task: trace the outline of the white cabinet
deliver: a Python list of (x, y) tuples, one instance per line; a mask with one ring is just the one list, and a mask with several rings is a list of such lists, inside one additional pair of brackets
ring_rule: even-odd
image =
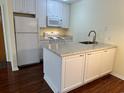
[(70, 20), (70, 5), (63, 3), (62, 10), (62, 28), (69, 28)]
[(84, 73), (81, 72), (84, 72), (84, 67), (85, 59), (85, 55), (83, 54), (76, 54), (78, 55), (68, 56), (65, 58), (65, 65), (64, 69), (65, 67), (64, 71), (65, 73), (64, 74), (64, 78), (65, 76), (63, 83), (64, 81), (64, 91), (67, 91), (76, 87), (77, 86), (79, 86), (83, 84), (83, 77)]
[(84, 73), (81, 72), (84, 72), (85, 56), (85, 54), (77, 54), (64, 57), (62, 57), (53, 52), (48, 49), (44, 49), (44, 56), (43, 54), (44, 60), (44, 71), (45, 75), (44, 73), (44, 78), (52, 89), (54, 93), (67, 93), (67, 92), (80, 86), (83, 84), (83, 78)]
[(69, 24), (70, 14), (70, 5), (68, 4), (53, 0), (48, 0), (47, 3), (47, 16), (51, 18), (58, 18), (58, 20), (60, 20), (62, 22), (61, 25), (62, 28), (69, 28)]
[(15, 12), (19, 12), (23, 11), (22, 8), (23, 10), (22, 6), (23, 2), (22, 0), (13, 0), (13, 11)]
[(52, 89), (54, 92), (55, 93), (66, 93), (78, 87), (94, 80), (101, 77), (102, 76), (111, 72), (112, 71), (112, 67), (113, 65), (115, 52), (116, 48), (110, 48), (112, 49), (107, 49), (98, 51), (82, 53), (66, 56), (63, 57), (48, 49), (44, 49), (44, 71), (45, 75), (44, 78), (48, 84)]
[(13, 11), (17, 13), (21, 13), (34, 14), (36, 13), (36, 0), (13, 0)]
[(84, 82), (87, 83), (94, 80), (95, 79), (96, 79), (102, 76), (111, 72), (112, 70), (114, 59), (115, 55), (114, 57), (116, 49), (114, 48), (111, 49), (108, 49), (95, 52), (91, 52), (86, 54), (86, 60), (85, 73)]
[(37, 7), (36, 10), (36, 16), (38, 19), (38, 21), (39, 27), (44, 28), (45, 28), (47, 24), (46, 25), (47, 21), (46, 23), (47, 17), (46, 19), (47, 13), (47, 0), (37, 0), (36, 7)]
[(116, 49), (114, 48), (110, 49), (109, 49), (102, 51), (101, 58), (101, 66), (100, 70), (101, 72), (100, 71), (101, 76), (102, 76), (112, 71), (113, 63), (114, 62)]
[(50, 17), (62, 17), (62, 6), (63, 4), (61, 2), (53, 0), (48, 0), (47, 3), (47, 16)]
[(101, 62), (100, 64), (101, 58), (100, 60), (101, 56), (101, 51), (97, 51), (99, 52), (94, 52), (86, 54), (86, 59), (85, 72), (84, 82), (87, 83), (99, 77), (100, 69), (101, 69), (100, 66)]

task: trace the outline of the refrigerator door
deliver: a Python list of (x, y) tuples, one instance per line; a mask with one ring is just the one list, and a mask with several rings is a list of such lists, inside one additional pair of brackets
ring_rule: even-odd
[(37, 19), (36, 18), (26, 17), (15, 16), (15, 31), (18, 32), (22, 33), (20, 32), (24, 33), (25, 31), (25, 33), (32, 32), (38, 32)]
[(18, 66), (20, 66), (30, 64), (36, 63), (40, 62), (39, 51), (39, 49), (38, 42), (39, 44), (38, 39), (38, 34), (31, 34), (33, 33), (24, 34), (16, 33), (17, 48), (17, 54), (18, 62)]

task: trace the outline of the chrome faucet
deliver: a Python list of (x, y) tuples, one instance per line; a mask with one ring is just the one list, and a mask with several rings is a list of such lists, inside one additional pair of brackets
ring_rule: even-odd
[(93, 42), (96, 43), (96, 34), (95, 30), (91, 30), (88, 35), (89, 38), (92, 32), (93, 34), (94, 32)]

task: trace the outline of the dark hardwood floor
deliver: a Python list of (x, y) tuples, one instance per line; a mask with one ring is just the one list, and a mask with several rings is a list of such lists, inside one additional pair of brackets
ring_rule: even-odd
[(7, 68), (1, 69), (0, 70), (0, 93), (53, 93), (52, 91), (47, 84), (43, 79), (43, 69), (42, 64), (38, 64), (30, 67), (28, 65), (27, 69), (26, 67), (21, 69), (20, 70), (16, 72), (12, 72), (10, 66), (10, 64), (7, 64)]
[(70, 92), (68, 93), (124, 93), (124, 81), (117, 78), (111, 75), (108, 75), (104, 77), (94, 81), (81, 87)]
[[(7, 63), (6, 68), (1, 68), (0, 71), (0, 93), (53, 93), (52, 91), (44, 80), (43, 77), (43, 68), (42, 64), (39, 64), (22, 68), (18, 71), (16, 72), (12, 72), (10, 66), (10, 64), (8, 64)], [(124, 93), (124, 81), (121, 80), (117, 78), (110, 75), (108, 75), (104, 77), (81, 87), (70, 92), (68, 93)]]

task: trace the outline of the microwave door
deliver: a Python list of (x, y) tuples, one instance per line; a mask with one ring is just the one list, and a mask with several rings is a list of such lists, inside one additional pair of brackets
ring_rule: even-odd
[(48, 26), (55, 27), (61, 27), (61, 22), (59, 21), (62, 21), (58, 18), (48, 18)]

